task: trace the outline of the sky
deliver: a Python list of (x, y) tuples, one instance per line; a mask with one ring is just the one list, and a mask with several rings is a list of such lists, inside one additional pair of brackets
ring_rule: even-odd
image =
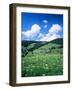
[(28, 40), (31, 41), (29, 40), (34, 41), (49, 41), (59, 38), (63, 38), (63, 15), (59, 14), (48, 14), (34, 13), (28, 13), (22, 12), (21, 15), (21, 31), (22, 29), (21, 34), (21, 39), (24, 40)]

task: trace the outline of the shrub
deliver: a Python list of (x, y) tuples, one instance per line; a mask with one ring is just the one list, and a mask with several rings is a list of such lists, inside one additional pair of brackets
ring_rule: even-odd
[(56, 49), (56, 47), (54, 46), (52, 46), (51, 49)]

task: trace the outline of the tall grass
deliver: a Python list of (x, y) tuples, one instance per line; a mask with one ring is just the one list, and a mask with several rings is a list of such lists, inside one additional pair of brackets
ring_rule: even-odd
[(22, 72), (22, 77), (37, 76), (48, 76), (51, 75), (49, 76), (54, 75), (62, 75), (63, 73), (63, 58), (62, 54), (39, 54), (41, 53), (37, 54), (30, 54), (32, 53), (29, 54), (22, 58), (22, 68), (21, 66), (22, 70), (21, 68)]
[(52, 76), (59, 75), (63, 75), (63, 39), (56, 39), (56, 40), (49, 42), (44, 42), (28, 41), (22, 41), (22, 51), (21, 66), (21, 75), (22, 77), (26, 77), (41, 76)]

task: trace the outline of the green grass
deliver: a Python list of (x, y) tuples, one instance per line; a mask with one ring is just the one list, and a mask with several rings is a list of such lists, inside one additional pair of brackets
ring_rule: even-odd
[(26, 76), (24, 77), (28, 76), (26, 77), (33, 76), (41, 76), (56, 75), (62, 75), (63, 73), (63, 56), (60, 54), (36, 54), (38, 55), (34, 54), (30, 54), (26, 55), (23, 59), (22, 57), (22, 77)]
[(28, 41), (22, 41), (22, 51), (21, 66), (21, 75), (22, 77), (26, 77), (41, 76), (52, 76), (59, 75), (63, 75), (63, 39), (56, 39), (56, 40), (49, 42), (45, 42), (44, 40), (44, 42)]

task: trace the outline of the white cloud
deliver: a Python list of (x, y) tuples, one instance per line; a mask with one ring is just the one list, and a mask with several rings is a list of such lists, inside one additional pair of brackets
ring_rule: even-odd
[(58, 24), (53, 24), (51, 28), (50, 28), (48, 33), (41, 38), (40, 41), (49, 41), (59, 38), (61, 38), (60, 34), (58, 33), (62, 31), (62, 27)]
[(57, 34), (52, 34), (54, 35), (47, 34), (47, 35), (40, 39), (40, 41), (49, 41), (59, 38), (61, 38), (61, 36)]
[(57, 33), (61, 31), (62, 31), (62, 27), (58, 24), (53, 24), (51, 28), (49, 29), (49, 33), (54, 34), (52, 33)]
[(43, 23), (47, 24), (48, 22), (48, 20), (43, 20)]
[(44, 34), (40, 32), (41, 27), (37, 24), (33, 24), (30, 30), (24, 31), (22, 33), (22, 39), (26, 40), (30, 40), (43, 41), (49, 41), (59, 38), (61, 38), (60, 32), (62, 31), (62, 27), (58, 24), (53, 24), (50, 29), (49, 29), (47, 34)]
[(44, 25), (45, 23), (44, 28), (47, 28), (48, 20), (43, 20)]
[(47, 25), (44, 25), (44, 28), (47, 28)]
[(38, 33), (39, 34), (41, 28), (38, 24), (34, 24), (33, 26), (32, 24), (31, 30), (23, 31), (22, 34), (22, 38), (27, 39), (25, 40), (29, 40), (35, 37), (35, 35), (36, 37)]
[(41, 33), (39, 33), (38, 38), (42, 38), (44, 35)]
[(40, 41), (41, 38), (45, 36), (41, 33), (39, 33), (36, 38), (36, 41)]

